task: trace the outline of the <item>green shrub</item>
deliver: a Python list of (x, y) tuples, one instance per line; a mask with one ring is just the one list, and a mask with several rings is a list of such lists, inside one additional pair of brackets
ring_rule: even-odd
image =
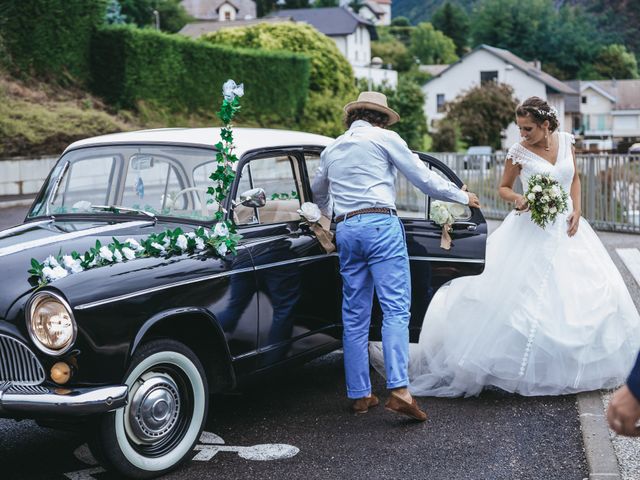
[(180, 113), (205, 113), (214, 109), (219, 101), (222, 83), (230, 78), (245, 84), (245, 99), (239, 120), (252, 119), (262, 126), (271, 123), (293, 122), (304, 106), (309, 84), (309, 58), (289, 52), (269, 52), (220, 46), (145, 29), (120, 26), (100, 29), (94, 36), (92, 48), (92, 60), (93, 91), (118, 107), (136, 107), (140, 101), (159, 109)]
[(86, 81), (89, 76), (89, 55), (90, 39), (93, 32), (104, 20), (106, 0), (2, 0), (0, 7), (0, 35), (7, 57), (5, 62), (14, 75), (18, 74), (25, 76), (34, 75), (45, 79)]
[[(354, 76), (350, 65), (332, 40), (309, 25), (290, 23), (273, 24), (264, 23), (242, 28), (223, 29), (205, 36), (202, 41), (214, 44), (268, 50), (284, 50), (308, 55), (311, 60), (309, 87), (309, 98), (298, 124), (302, 129), (332, 136), (339, 135), (344, 131), (342, 107), (357, 96)], [(287, 72), (288, 82), (295, 80), (295, 73)]]

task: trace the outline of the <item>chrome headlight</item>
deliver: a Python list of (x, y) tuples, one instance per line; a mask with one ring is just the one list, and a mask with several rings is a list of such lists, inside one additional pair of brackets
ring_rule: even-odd
[(76, 338), (77, 330), (75, 321), (70, 307), (64, 299), (55, 293), (47, 291), (35, 293), (30, 300), (26, 312), (27, 326), (32, 340), (39, 349), (45, 353), (52, 355), (61, 355), (70, 349)]

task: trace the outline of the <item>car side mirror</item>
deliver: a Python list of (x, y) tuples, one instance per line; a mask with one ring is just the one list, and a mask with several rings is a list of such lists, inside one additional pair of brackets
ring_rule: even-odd
[(240, 196), (240, 202), (236, 203), (247, 207), (258, 208), (262, 207), (266, 205), (266, 194), (264, 189), (260, 188), (256, 188), (243, 192)]

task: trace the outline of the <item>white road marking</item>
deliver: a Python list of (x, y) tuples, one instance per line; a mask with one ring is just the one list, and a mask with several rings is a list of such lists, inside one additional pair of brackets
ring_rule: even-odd
[(638, 284), (640, 286), (640, 250), (637, 248), (617, 248), (616, 252), (632, 275)]
[(298, 454), (300, 450), (292, 445), (282, 444), (265, 444), (250, 446), (230, 446), (224, 445), (224, 440), (220, 437), (210, 432), (203, 432), (200, 438), (201, 445), (197, 445), (193, 448), (198, 452), (192, 460), (199, 461), (209, 461), (219, 452), (235, 452), (242, 458), (249, 460), (260, 461), (266, 461), (290, 458)]

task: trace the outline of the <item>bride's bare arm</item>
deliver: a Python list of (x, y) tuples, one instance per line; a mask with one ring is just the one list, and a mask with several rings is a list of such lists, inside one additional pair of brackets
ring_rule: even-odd
[(570, 213), (567, 219), (568, 223), (568, 235), (573, 236), (577, 231), (581, 214), (581, 184), (576, 161), (575, 149), (572, 145), (572, 156), (574, 164), (574, 174), (570, 190), (570, 194), (573, 204), (573, 212)]
[(508, 158), (505, 162), (505, 167), (502, 179), (498, 191), (499, 194), (502, 199), (510, 203), (514, 203), (516, 209), (521, 210), (527, 208), (527, 202), (524, 196), (515, 192), (513, 189), (514, 182), (520, 173), (521, 167), (515, 164)]

